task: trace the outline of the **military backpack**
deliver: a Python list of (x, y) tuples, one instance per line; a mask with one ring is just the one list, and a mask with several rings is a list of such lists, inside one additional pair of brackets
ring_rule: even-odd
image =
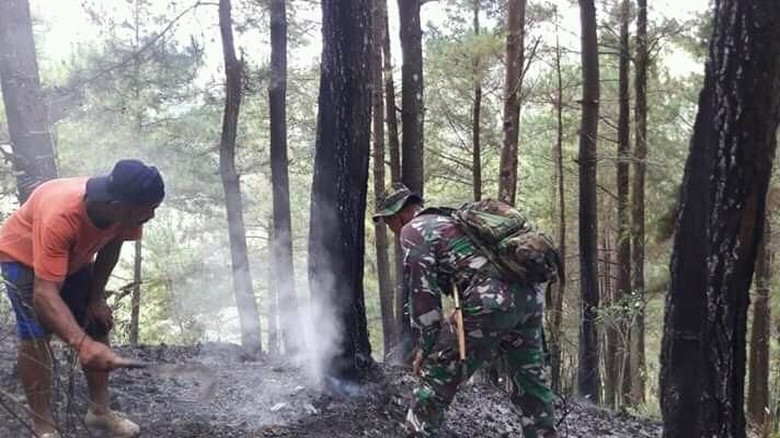
[(523, 282), (536, 283), (555, 281), (560, 273), (560, 257), (553, 241), (528, 221), (519, 211), (500, 201), (491, 199), (467, 203), (455, 209), (448, 209), (449, 214), (474, 244), (500, 271)]

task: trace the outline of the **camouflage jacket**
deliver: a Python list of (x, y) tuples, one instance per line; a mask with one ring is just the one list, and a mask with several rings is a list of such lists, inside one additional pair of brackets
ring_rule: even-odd
[(461, 291), (466, 290), (474, 275), (499, 275), (496, 269), (459, 228), (452, 217), (444, 214), (437, 214), (437, 209), (426, 209), (421, 212), (401, 230), (400, 238), (404, 259), (404, 292), (409, 298), (409, 312), (412, 326), (420, 333), (419, 345), (424, 356), (428, 356), (432, 349), (443, 318), (442, 313), (441, 294), (451, 295), (454, 286)]

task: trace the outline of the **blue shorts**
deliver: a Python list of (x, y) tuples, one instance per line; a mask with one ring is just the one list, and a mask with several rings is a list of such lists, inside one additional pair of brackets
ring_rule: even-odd
[[(18, 335), (20, 339), (27, 340), (45, 338), (53, 332), (41, 324), (37, 318), (32, 304), (34, 273), (32, 268), (17, 262), (1, 262), (0, 266), (4, 280), (5, 288), (15, 314)], [(91, 265), (81, 270), (68, 276), (65, 280), (61, 289), (60, 295), (78, 323), (91, 336), (100, 335), (105, 333), (98, 333), (91, 324), (87, 324), (86, 317), (91, 271)]]

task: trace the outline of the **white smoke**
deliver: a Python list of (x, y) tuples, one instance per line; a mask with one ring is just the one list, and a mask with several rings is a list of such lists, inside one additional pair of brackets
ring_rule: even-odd
[(321, 384), (327, 375), (328, 369), (333, 360), (340, 352), (342, 330), (335, 305), (323, 297), (329, 295), (319, 292), (332, 289), (335, 283), (330, 275), (326, 275), (324, 281), (312, 286), (318, 290), (308, 299), (301, 300), (297, 316), (289, 326), (293, 331), (292, 336), (295, 343), (295, 350), (292, 358), (305, 372), (307, 377), (315, 384)]

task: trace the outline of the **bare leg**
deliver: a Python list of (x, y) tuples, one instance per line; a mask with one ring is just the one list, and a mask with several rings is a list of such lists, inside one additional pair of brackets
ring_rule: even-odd
[[(140, 427), (120, 413), (109, 410), (109, 402), (108, 387), (109, 373), (84, 370), (88, 387), (90, 399), (90, 407), (89, 411), (85, 417), (85, 423), (90, 429), (105, 431), (109, 436), (120, 437), (136, 437), (140, 432)], [(94, 339), (107, 345), (109, 344), (108, 335), (94, 337)]]
[(21, 340), (18, 349), (18, 365), (21, 381), (24, 388), (29, 406), (31, 410), (31, 416), (35, 433), (39, 435), (55, 431), (55, 424), (52, 413), (52, 379), (51, 375), (52, 361), (49, 345), (47, 338), (28, 340)]
[[(90, 400), (90, 408), (94, 414), (99, 415), (105, 414), (108, 410), (109, 401), (108, 388), (109, 373), (102, 371), (84, 370), (87, 383)], [(109, 345), (109, 340), (107, 335), (95, 338), (96, 341)]]

